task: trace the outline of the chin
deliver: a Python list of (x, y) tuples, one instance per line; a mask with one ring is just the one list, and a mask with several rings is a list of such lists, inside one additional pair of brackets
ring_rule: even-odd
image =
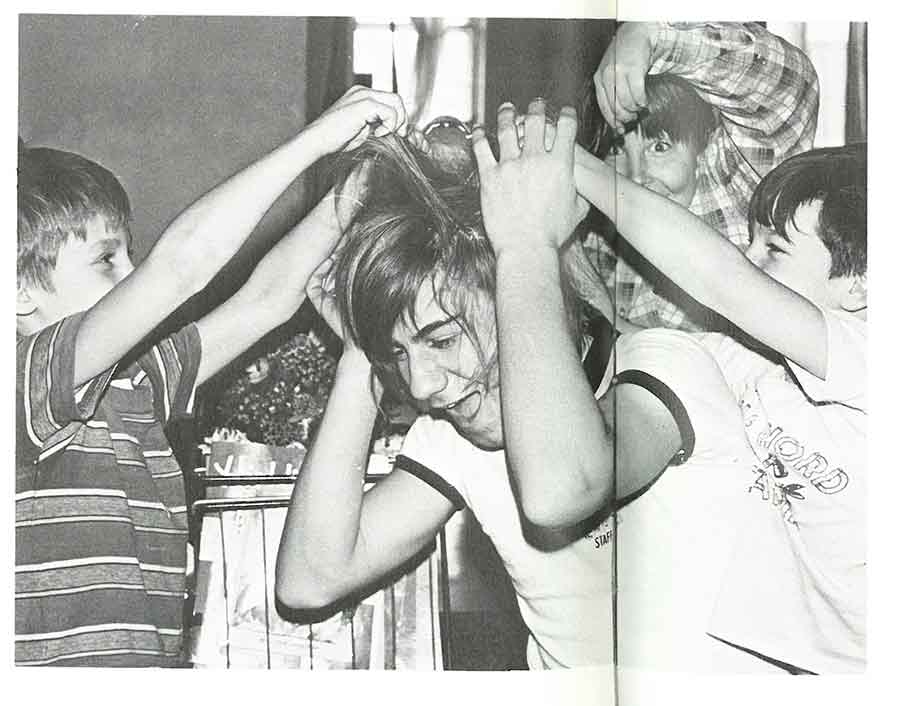
[(478, 448), (487, 451), (496, 451), (504, 448), (504, 442), (502, 433), (493, 432), (480, 430), (476, 431), (466, 430), (456, 427), (457, 432), (464, 438)]

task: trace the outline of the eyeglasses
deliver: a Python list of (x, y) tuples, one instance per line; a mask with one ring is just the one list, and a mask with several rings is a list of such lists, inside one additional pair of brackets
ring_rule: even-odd
[(432, 120), (423, 128), (422, 133), (426, 138), (432, 133), (438, 130), (453, 130), (457, 131), (463, 135), (466, 140), (471, 139), (472, 133), (472, 128), (466, 123), (452, 116), (439, 116)]
[(457, 118), (450, 116), (440, 116), (429, 122), (420, 133), (429, 142), (428, 150), (431, 156), (439, 162), (442, 170), (455, 175), (464, 185), (477, 184), (477, 170), (471, 149), (472, 127), (467, 123)]

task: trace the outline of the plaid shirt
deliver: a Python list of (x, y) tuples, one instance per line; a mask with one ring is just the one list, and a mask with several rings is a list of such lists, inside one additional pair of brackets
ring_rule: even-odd
[[(750, 198), (763, 176), (787, 157), (812, 148), (818, 109), (818, 82), (814, 67), (803, 52), (756, 24), (680, 23), (657, 25), (649, 74), (673, 73), (687, 80), (709, 104), (718, 110), (721, 120), (698, 159), (697, 188), (689, 209), (737, 245), (744, 248), (749, 242), (747, 219)], [(647, 264), (637, 264), (647, 280), (630, 264), (618, 256), (609, 243), (596, 233), (589, 234), (585, 245), (613, 294), (618, 315), (638, 325), (698, 330), (718, 327), (710, 313)]]

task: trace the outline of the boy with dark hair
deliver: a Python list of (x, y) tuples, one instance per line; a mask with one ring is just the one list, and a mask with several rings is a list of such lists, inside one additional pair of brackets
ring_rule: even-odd
[[(621, 25), (594, 76), (600, 121), (588, 134), (592, 152), (607, 160), (620, 174), (684, 206), (738, 246), (747, 245), (746, 223), (749, 201), (761, 177), (788, 156), (812, 148), (818, 108), (818, 83), (814, 68), (803, 52), (754, 23), (666, 23), (636, 22)], [(663, 326), (691, 330), (717, 328), (721, 323), (623, 243), (610, 241), (595, 233), (587, 242), (612, 293), (620, 317), (640, 326)]]
[[(614, 529), (611, 510), (653, 486), (669, 463), (688, 461), (673, 481), (689, 480), (688, 496), (729, 474), (733, 480), (750, 460), (738, 409), (713, 359), (690, 335), (676, 331), (644, 331), (624, 337), (618, 356), (642, 374), (620, 375), (613, 388), (611, 366), (603, 379), (591, 380), (582, 367), (581, 338), (564, 257), (584, 211), (574, 188), (573, 149), (577, 123), (572, 108), (561, 110), (554, 145), (548, 152), (545, 105), (535, 100), (523, 120), (520, 148), (514, 106), (505, 103), (498, 112), (499, 164), (480, 130), (472, 136), (481, 188), (446, 177), (399, 145), (371, 145), (367, 190), (331, 273), (329, 262), (311, 279), (309, 295), (335, 330), (343, 333), (345, 347), (323, 421), (297, 482), (282, 537), (276, 570), (276, 593), (286, 605), (319, 609), (365, 588), (426, 547), (455, 510), (468, 506), (493, 542), (511, 578), (522, 616), (529, 630), (527, 657), (531, 669), (612, 665), (615, 636), (612, 605), (614, 536), (627, 528), (644, 535), (640, 521)], [(667, 564), (653, 576), (662, 620), (639, 628), (654, 664), (703, 670), (772, 671), (772, 665), (706, 636), (703, 631), (732, 534), (726, 520), (713, 533), (699, 512), (678, 524), (685, 544), (656, 558)], [(372, 427), (383, 388), (411, 399), (422, 413), (408, 432), (392, 473), (364, 494), (362, 481)], [(703, 497), (730, 519), (746, 497), (736, 482), (712, 484)], [(701, 391), (692, 384), (697, 375), (706, 381)], [(612, 350), (600, 347), (600, 357), (608, 361)], [(646, 666), (645, 655), (628, 655)], [(668, 604), (670, 594), (686, 601)]]
[(742, 517), (740, 538), (721, 584), (709, 632), (722, 640), (805, 671), (820, 673), (860, 671), (865, 665), (865, 539), (867, 380), (866, 372), (867, 302), (866, 263), (866, 145), (811, 150), (781, 163), (763, 180), (750, 205), (751, 244), (744, 253), (678, 205), (630, 182), (616, 179), (612, 169), (583, 150), (577, 151), (575, 172), (579, 191), (607, 214), (615, 211), (620, 232), (642, 254), (694, 298), (724, 316), (738, 328), (784, 357), (786, 369), (722, 336), (710, 334), (698, 339), (718, 364), (740, 408), (747, 442), (755, 457), (742, 482), (752, 502)]
[[(469, 507), (496, 547), (513, 582), (522, 616), (530, 632), (526, 656), (530, 668), (612, 665), (611, 524), (605, 517), (586, 518), (570, 527), (540, 527), (523, 518), (508, 473), (498, 362), (497, 327), (492, 303), (497, 286), (496, 259), (482, 222), (477, 180), (469, 169), (448, 175), (440, 158), (432, 159), (410, 145), (390, 138), (365, 145), (356, 157), (369, 165), (362, 205), (350, 223), (331, 272), (329, 262), (310, 282), (309, 296), (335, 331), (343, 332), (344, 350), (323, 420), (297, 482), (281, 540), (276, 571), (276, 595), (288, 606), (321, 608), (366, 587), (426, 547), (454, 511)], [(362, 479), (373, 425), (383, 389), (412, 402), (422, 413), (407, 435), (393, 471), (363, 495)], [(564, 275), (561, 287), (563, 337), (575, 349), (581, 341), (580, 310)], [(527, 492), (526, 517), (535, 507), (533, 492)], [(570, 147), (575, 120), (568, 113), (560, 120), (570, 126)], [(446, 151), (432, 143), (431, 155)], [(587, 405), (596, 407), (589, 389)]]
[(187, 516), (183, 476), (164, 434), (164, 426), (175, 417), (191, 413), (196, 387), (271, 329), (287, 320), (302, 302), (305, 282), (317, 263), (330, 252), (341, 232), (333, 198), (328, 195), (262, 260), (239, 293), (194, 324), (160, 340), (149, 337), (165, 318), (189, 297), (200, 292), (243, 243), (275, 198), (317, 158), (346, 146), (354, 146), (372, 130), (380, 135), (405, 126), (405, 113), (398, 97), (355, 87), (301, 133), (207, 193), (173, 221), (138, 268), (130, 263), (129, 198), (110, 171), (79, 155), (45, 148), (19, 150), (18, 214), (16, 524), (16, 664), (25, 665), (94, 666), (177, 666), (181, 657), (187, 538)]

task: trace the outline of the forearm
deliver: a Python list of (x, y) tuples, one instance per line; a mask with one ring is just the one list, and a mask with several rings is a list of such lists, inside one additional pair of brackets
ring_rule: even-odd
[(605, 424), (581, 367), (577, 349), (568, 326), (560, 285), (560, 262), (555, 249), (503, 252), (497, 262), (497, 310), (504, 435), (509, 464), (518, 489), (523, 511), (530, 521), (543, 526), (568, 526), (591, 514), (608, 501), (612, 491), (612, 453)]
[(315, 441), (307, 454), (293, 493), (279, 549), (276, 567), (276, 593), (288, 605), (323, 606), (358, 587), (367, 578), (361, 576), (355, 554), (359, 542), (364, 479), (368, 456), (368, 446), (377, 411), (369, 386), (370, 367), (360, 353), (354, 351), (341, 357), (335, 382)]
[(655, 267), (700, 303), (733, 320), (737, 306), (744, 302), (740, 282), (756, 274), (755, 268), (736, 247), (697, 217), (674, 202), (615, 174), (612, 168), (583, 151), (579, 151), (575, 168), (576, 183), (580, 193), (604, 213), (615, 214), (617, 231)]
[(648, 23), (648, 34), (652, 49), (649, 74), (673, 74), (684, 78), (711, 105), (727, 119), (726, 129), (750, 136), (779, 151), (781, 157), (791, 150), (812, 148), (818, 107), (818, 83), (815, 69), (803, 51), (753, 23), (709, 23)]
[(297, 310), (305, 299), (305, 286), (315, 268), (328, 257), (341, 235), (334, 209), (333, 195), (329, 193), (306, 217), (276, 244), (260, 262), (249, 279), (236, 294), (198, 323), (204, 350), (197, 381), (203, 382), (272, 329), (287, 321)]

